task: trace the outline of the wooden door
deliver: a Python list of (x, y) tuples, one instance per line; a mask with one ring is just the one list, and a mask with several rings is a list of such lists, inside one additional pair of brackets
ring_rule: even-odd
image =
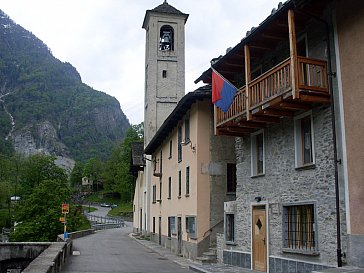
[(252, 240), (253, 246), (252, 244), (253, 249), (252, 254), (253, 252), (253, 269), (260, 271), (267, 271), (267, 248), (266, 241), (267, 243), (266, 236), (266, 210), (265, 206), (253, 206), (252, 225)]
[(182, 222), (181, 224), (182, 220), (181, 217), (178, 217), (177, 220), (177, 235), (178, 247), (178, 251), (177, 249), (178, 254), (181, 254), (182, 252)]

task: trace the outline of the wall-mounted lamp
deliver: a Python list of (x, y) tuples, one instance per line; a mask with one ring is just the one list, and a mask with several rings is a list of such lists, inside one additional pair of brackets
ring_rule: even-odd
[(190, 144), (190, 147), (193, 152), (197, 151), (196, 150), (196, 149), (195, 145), (193, 145), (190, 139), (186, 139), (184, 140), (179, 143), (183, 146), (188, 146), (186, 145)]
[(260, 196), (258, 196), (254, 198), (257, 203), (258, 201), (258, 203), (262, 201), (263, 198)]

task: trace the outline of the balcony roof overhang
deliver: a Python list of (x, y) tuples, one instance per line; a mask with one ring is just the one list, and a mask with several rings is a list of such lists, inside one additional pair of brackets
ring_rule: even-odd
[[(212, 61), (212, 67), (225, 77), (227, 79), (238, 87), (240, 87), (233, 77), (238, 73), (243, 73), (245, 65), (244, 50), (244, 45), (249, 45), (251, 51), (250, 56), (252, 60), (260, 58), (269, 50), (273, 50), (278, 43), (284, 40), (288, 40), (288, 29), (287, 14), (289, 9), (301, 10), (318, 17), (322, 12), (328, 0), (317, 1), (309, 0), (289, 0), (284, 3), (279, 5), (277, 9), (273, 9), (271, 14), (257, 27), (253, 27), (241, 41), (231, 49), (223, 56), (216, 58)], [(194, 82), (197, 83), (201, 81), (207, 84), (211, 84), (211, 76), (212, 70), (210, 67), (199, 76)], [(307, 16), (299, 12), (295, 18), (296, 22), (296, 29), (299, 30), (303, 28)]]

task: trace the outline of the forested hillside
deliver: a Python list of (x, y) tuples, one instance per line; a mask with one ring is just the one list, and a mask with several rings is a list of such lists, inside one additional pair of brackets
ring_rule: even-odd
[(33, 154), (39, 151), (43, 151), (52, 155), (71, 158), (78, 161), (84, 161), (92, 157), (106, 158), (110, 153), (115, 143), (121, 141), (130, 125), (126, 117), (121, 110), (119, 102), (114, 98), (104, 93), (95, 90), (83, 83), (78, 72), (71, 64), (62, 62), (55, 58), (48, 47), (30, 32), (15, 23), (5, 14), (0, 9), (0, 154), (11, 154), (14, 149), (24, 154)]

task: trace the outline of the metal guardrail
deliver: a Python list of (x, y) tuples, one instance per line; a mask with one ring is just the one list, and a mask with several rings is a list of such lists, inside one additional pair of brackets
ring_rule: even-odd
[(85, 215), (90, 222), (91, 224), (92, 229), (97, 230), (125, 227), (125, 221), (122, 219), (117, 217), (107, 216), (99, 216), (88, 213), (85, 213)]

